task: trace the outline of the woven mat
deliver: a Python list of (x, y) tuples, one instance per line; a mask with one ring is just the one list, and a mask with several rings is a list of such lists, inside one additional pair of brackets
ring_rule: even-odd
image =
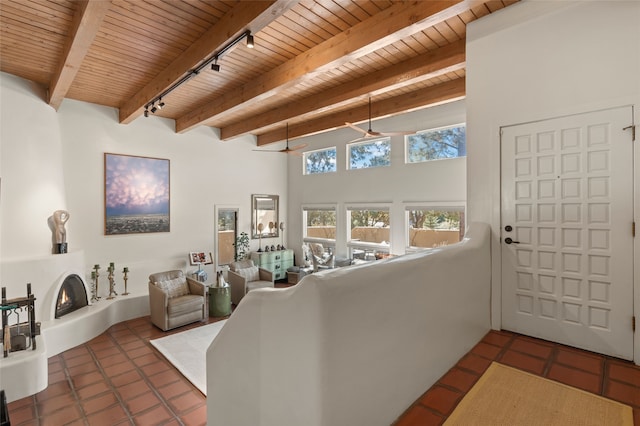
[(590, 425), (599, 426), (606, 425), (633, 426), (632, 407), (615, 401), (497, 363), (493, 363), (458, 405), (446, 421), (445, 425), (556, 425), (568, 426), (579, 425)]

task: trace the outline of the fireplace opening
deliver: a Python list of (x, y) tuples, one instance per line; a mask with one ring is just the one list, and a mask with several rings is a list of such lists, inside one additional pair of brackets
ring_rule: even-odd
[(88, 305), (88, 300), (86, 290), (83, 282), (78, 275), (73, 274), (66, 277), (62, 284), (58, 293), (55, 312), (55, 318), (59, 318), (76, 310)]

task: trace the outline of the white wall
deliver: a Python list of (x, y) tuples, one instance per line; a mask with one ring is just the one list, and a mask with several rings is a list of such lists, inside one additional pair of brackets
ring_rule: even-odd
[(2, 208), (0, 214), (3, 226), (1, 227), (0, 256), (10, 258), (51, 253), (51, 232), (48, 227), (47, 220), (54, 210), (67, 208), (62, 164), (62, 137), (58, 120), (54, 110), (38, 97), (37, 89), (30, 83), (5, 74), (0, 74), (0, 140), (1, 144), (0, 157), (0, 168), (2, 180), (0, 200)]
[[(356, 170), (346, 170), (346, 143), (363, 135), (351, 129), (344, 128), (292, 141), (291, 146), (301, 143), (309, 143), (307, 150), (326, 148), (335, 146), (337, 151), (337, 172), (303, 176), (303, 157), (289, 156), (289, 197), (288, 212), (289, 222), (285, 231), (288, 247), (296, 250), (296, 262), (300, 264), (302, 233), (302, 205), (329, 204), (337, 205), (338, 231), (339, 236), (336, 246), (338, 256), (347, 256), (346, 240), (345, 205), (352, 203), (390, 203), (391, 235), (391, 252), (397, 254), (405, 253), (404, 202), (464, 202), (466, 195), (466, 158), (441, 160), (416, 164), (404, 164), (404, 136), (392, 136), (391, 166)], [(373, 121), (372, 128), (376, 131), (418, 131), (466, 122), (465, 101), (457, 101), (442, 105), (423, 109), (399, 116)], [(366, 129), (368, 123), (362, 123), (359, 127)]]
[[(89, 276), (91, 266), (97, 263), (104, 267), (114, 261), (119, 271), (124, 265), (130, 268), (129, 290), (135, 292), (145, 292), (149, 273), (178, 267), (188, 271), (195, 269), (187, 264), (187, 252), (192, 251), (214, 251), (214, 207), (219, 204), (240, 206), (239, 231), (250, 231), (250, 197), (252, 193), (279, 194), (282, 207), (287, 205), (287, 161), (284, 155), (253, 152), (255, 141), (253, 137), (245, 137), (223, 143), (212, 128), (202, 127), (181, 135), (175, 133), (173, 121), (156, 117), (140, 118), (128, 125), (119, 125), (117, 109), (66, 99), (57, 113), (36, 95), (29, 82), (3, 72), (0, 76), (0, 87), (2, 114), (0, 118), (2, 187), (0, 211), (0, 264), (23, 262), (35, 257), (49, 256), (51, 252), (51, 233), (46, 220), (56, 209), (68, 209), (70, 218), (66, 225), (69, 250), (83, 250), (86, 261), (85, 274)], [(104, 175), (103, 156), (105, 152), (170, 159), (171, 230), (167, 233), (104, 236)], [(2, 284), (8, 287), (9, 297), (23, 296), (26, 278), (21, 282), (7, 281), (3, 275)], [(287, 221), (287, 208), (281, 210), (282, 221)], [(100, 287), (108, 293), (105, 279)], [(119, 285), (123, 286), (122, 277), (118, 276)], [(257, 248), (257, 240), (251, 243)]]
[[(500, 208), (500, 165), (499, 128), (503, 126), (624, 105), (635, 105), (635, 124), (640, 123), (640, 1), (552, 2), (524, 1), (470, 24), (467, 29), (467, 137), (472, 143), (468, 143), (467, 180), (467, 206), (470, 220), (491, 223), (493, 232), (493, 270), (492, 327), (500, 328), (500, 255), (499, 248)], [(640, 284), (635, 274), (636, 317), (640, 306)], [(640, 247), (636, 238), (635, 263), (639, 263)], [(640, 352), (640, 339), (636, 339), (636, 363)], [(640, 210), (636, 193), (636, 213)], [(636, 150), (636, 168), (640, 164)], [(636, 192), (640, 182), (636, 177)]]

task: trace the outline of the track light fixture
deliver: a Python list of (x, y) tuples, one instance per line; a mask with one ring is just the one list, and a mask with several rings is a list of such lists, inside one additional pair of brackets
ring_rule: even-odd
[(199, 74), (204, 69), (210, 65), (212, 71), (220, 72), (220, 66), (217, 62), (218, 59), (230, 49), (241, 41), (246, 38), (246, 44), (248, 48), (254, 48), (254, 38), (251, 31), (247, 30), (228, 43), (203, 62), (197, 67), (187, 72), (183, 77), (161, 93), (147, 104), (145, 106), (144, 116), (149, 117), (149, 110), (152, 114), (163, 108), (165, 104), (161, 99), (193, 77)]

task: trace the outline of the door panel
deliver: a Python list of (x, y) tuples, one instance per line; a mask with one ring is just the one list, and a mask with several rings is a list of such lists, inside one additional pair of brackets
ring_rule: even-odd
[(502, 224), (501, 228), (502, 260), (502, 324), (505, 329), (625, 359), (633, 358), (633, 333), (631, 324), (633, 312), (633, 155), (630, 135), (621, 130), (630, 123), (631, 111), (630, 106), (502, 128)]

